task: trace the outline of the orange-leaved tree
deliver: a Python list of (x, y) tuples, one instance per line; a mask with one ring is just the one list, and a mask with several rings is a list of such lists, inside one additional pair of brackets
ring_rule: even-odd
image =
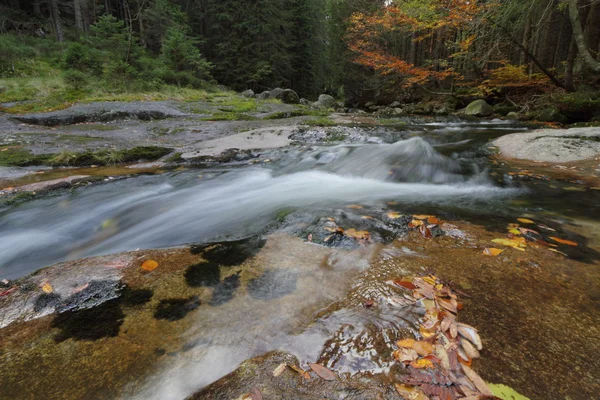
[(474, 0), (391, 0), (373, 14), (355, 13), (350, 17), (346, 38), (347, 47), (355, 54), (354, 62), (373, 69), (383, 75), (395, 75), (401, 77), (404, 85), (424, 84), (432, 80), (443, 81), (449, 78), (461, 78), (460, 70), (465, 68), (469, 61), (469, 52), (477, 37), (478, 27), (486, 22), (486, 14), (495, 3)]

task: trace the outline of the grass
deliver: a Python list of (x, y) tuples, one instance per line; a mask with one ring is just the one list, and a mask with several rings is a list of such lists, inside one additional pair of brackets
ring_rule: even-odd
[[(164, 85), (156, 90), (138, 90), (134, 88), (112, 89), (100, 84), (94, 86), (90, 86), (84, 90), (73, 90), (69, 88), (57, 71), (54, 75), (43, 77), (11, 78), (0, 79), (0, 88), (5, 89), (0, 92), (0, 103), (23, 102), (3, 109), (2, 111), (19, 114), (27, 113), (52, 111), (66, 108), (77, 102), (83, 103), (101, 101), (154, 101), (167, 100), (190, 101), (218, 101), (222, 98), (233, 98), (233, 93), (213, 93), (204, 89), (195, 89)], [(241, 103), (237, 105), (241, 109), (248, 106)], [(221, 105), (229, 105), (225, 102)]]
[(320, 117), (322, 118), (317, 118), (306, 121), (305, 124), (309, 126), (318, 126), (322, 127), (333, 126), (337, 125), (337, 123), (331, 119), (327, 117)]

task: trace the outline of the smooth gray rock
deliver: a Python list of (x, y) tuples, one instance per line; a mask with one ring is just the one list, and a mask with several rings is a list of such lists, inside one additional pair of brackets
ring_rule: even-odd
[(506, 115), (505, 119), (510, 120), (520, 120), (521, 118), (520, 114), (516, 112), (510, 112)]
[(480, 99), (473, 102), (468, 105), (465, 110), (465, 115), (481, 117), (486, 117), (491, 116), (494, 112), (492, 107), (485, 101)]
[(529, 160), (539, 162), (563, 163), (591, 159), (600, 156), (600, 128), (595, 127), (591, 128), (584, 128), (551, 130), (547, 129), (521, 133), (510, 134), (499, 138), (493, 141), (492, 145), (498, 148), (502, 156), (509, 158)]
[(249, 89), (242, 92), (241, 95), (248, 98), (252, 98), (255, 97), (255, 94), (253, 90)]

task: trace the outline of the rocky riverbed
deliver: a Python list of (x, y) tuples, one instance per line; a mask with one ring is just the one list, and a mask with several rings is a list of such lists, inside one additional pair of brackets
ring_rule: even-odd
[[(593, 338), (597, 336), (600, 244), (599, 195), (595, 182), (595, 131), (528, 131), (520, 123), (498, 120), (467, 120), (451, 117), (378, 117), (362, 114), (326, 114), (307, 107), (227, 96), (202, 102), (116, 103), (89, 104), (49, 114), (21, 117), (0, 115), (2, 153), (17, 151), (38, 155), (158, 146), (170, 150), (152, 161), (117, 165), (54, 168), (40, 164), (2, 169), (0, 200), (0, 380), (0, 398), (173, 398), (402, 398), (402, 389), (417, 393), (493, 393), (504, 400), (520, 394), (531, 399), (589, 399), (600, 390), (600, 366), (593, 356), (599, 349)], [(449, 344), (445, 352), (401, 353), (404, 339), (415, 339), (436, 347), (445, 336), (470, 354), (459, 363), (444, 362), (443, 354), (457, 350)], [(447, 317), (477, 329), (482, 345), (476, 353), (448, 328)], [(422, 279), (431, 280), (443, 296), (430, 294)]]

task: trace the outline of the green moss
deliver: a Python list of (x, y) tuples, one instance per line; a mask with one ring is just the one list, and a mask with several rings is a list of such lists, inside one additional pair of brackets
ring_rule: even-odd
[(217, 113), (210, 116), (201, 118), (200, 120), (205, 121), (230, 121), (251, 120), (256, 120), (257, 118), (251, 115), (241, 113), (227, 112)]
[(0, 151), (0, 166), (14, 166), (18, 167), (33, 166), (47, 164), (52, 155), (33, 155), (30, 151), (23, 149), (19, 147), (12, 147), (2, 151)]
[(334, 126), (338, 124), (326, 116), (321, 118), (317, 118), (310, 120), (306, 121), (305, 124), (311, 126), (322, 126), (320, 127), (327, 126)]
[(262, 119), (268, 120), (272, 120), (283, 119), (302, 116), (326, 117), (330, 114), (326, 111), (312, 109), (304, 107), (300, 108), (291, 111), (283, 112), (278, 112), (268, 115)]
[(178, 152), (177, 152), (165, 159), (165, 162), (170, 163), (179, 163), (184, 161), (183, 157), (182, 159), (182, 154), (184, 153)]

